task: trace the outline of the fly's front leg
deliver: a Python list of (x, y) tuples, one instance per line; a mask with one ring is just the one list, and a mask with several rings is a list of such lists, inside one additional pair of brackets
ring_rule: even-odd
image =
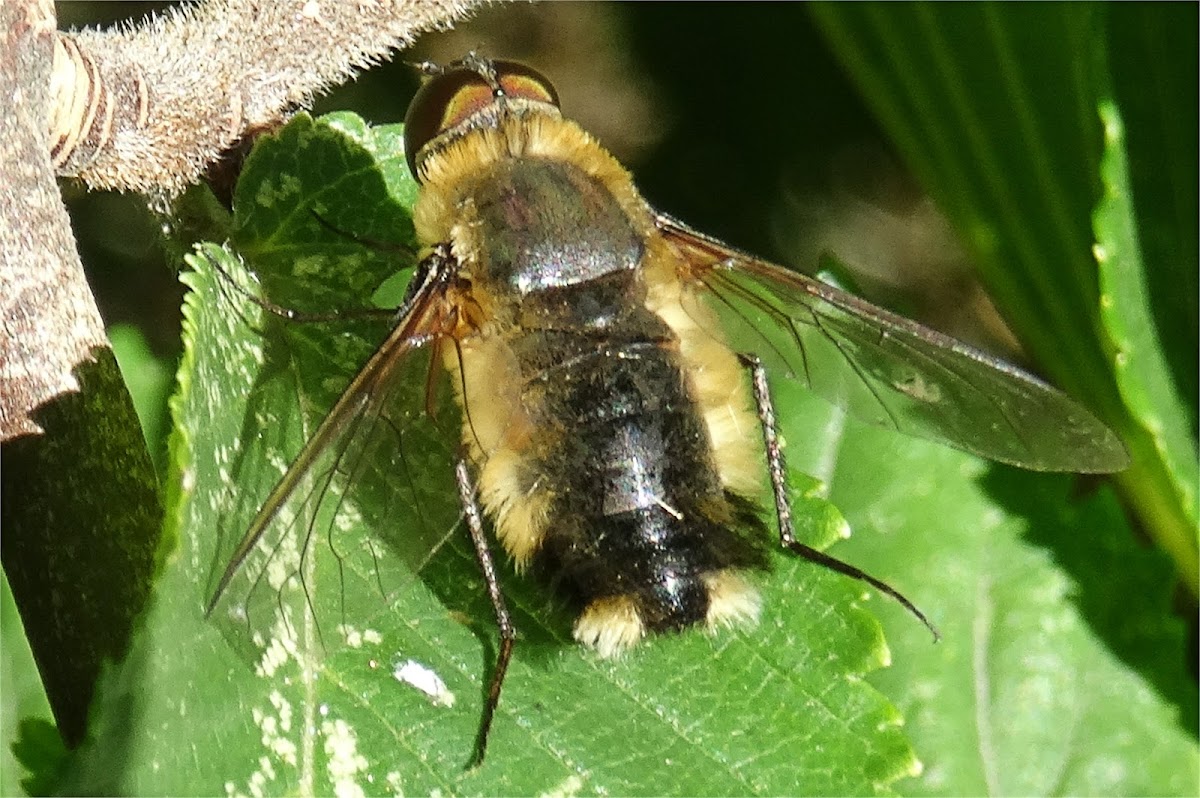
[(500, 634), (500, 645), (484, 708), (474, 753), (469, 767), (475, 767), (482, 763), (486, 750), (490, 729), (498, 703), (502, 686), (511, 657), (515, 641), (515, 633), (497, 576), (494, 562), (489, 551), (483, 527), (482, 514), (466, 462), (460, 458), (456, 466), (455, 473), (464, 515), (477, 560), (483, 575)]
[(787, 490), (786, 464), (779, 440), (776, 416), (765, 369), (760, 359), (752, 354), (740, 354), (739, 359), (750, 372), (752, 388), (761, 427), (777, 517), (781, 546), (812, 562), (868, 584), (901, 604), (930, 630), (936, 642), (941, 637), (936, 628), (912, 602), (891, 586), (856, 567), (821, 552), (796, 539)]

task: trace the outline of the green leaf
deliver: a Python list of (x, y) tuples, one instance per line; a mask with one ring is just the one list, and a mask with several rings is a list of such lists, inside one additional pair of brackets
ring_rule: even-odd
[[(1123, 30), (1107, 24), (1108, 6), (1101, 4), (835, 4), (816, 7), (817, 20), (917, 176), (954, 223), (975, 256), (981, 280), (1034, 360), (1070, 393), (1088, 403), (1124, 439), (1132, 454), (1132, 466), (1117, 477), (1124, 497), (1150, 535), (1174, 558), (1179, 575), (1195, 596), (1200, 589), (1193, 491), (1180, 488), (1190, 470), (1178, 435), (1171, 433), (1170, 451), (1160, 450), (1137, 419), (1144, 411), (1128, 407), (1128, 380), (1118, 389), (1122, 341), (1109, 339), (1111, 314), (1101, 315), (1101, 307), (1144, 300), (1101, 293), (1100, 269), (1094, 257), (1092, 217), (1100, 192), (1104, 137), (1097, 111), (1114, 81), (1107, 62), (1108, 35), (1113, 32), (1122, 65), (1138, 50), (1122, 43)], [(1173, 98), (1159, 93), (1147, 119), (1164, 128), (1162, 140), (1194, 143), (1194, 115), (1172, 113)], [(1168, 200), (1145, 198), (1151, 208), (1169, 204), (1177, 219), (1195, 205), (1195, 181), (1157, 180), (1154, 190), (1176, 195)], [(1183, 46), (1168, 50), (1176, 58), (1157, 85), (1178, 84), (1173, 71), (1195, 72)], [(1194, 391), (1188, 407), (1185, 390), (1184, 414), (1160, 404), (1155, 412), (1175, 421), (1196, 418)], [(1188, 359), (1168, 364), (1170, 372), (1194, 371), (1195, 349)], [(1193, 218), (1191, 231), (1181, 235), (1182, 259), (1193, 249), (1182, 238), (1194, 238)], [(1162, 11), (1125, 10), (1122, 17), (1162, 15)], [(1190, 314), (1195, 317), (1195, 295), (1181, 292)], [(1182, 349), (1160, 339), (1153, 343), (1171, 353)], [(1112, 279), (1105, 279), (1104, 289), (1123, 290)], [(1172, 169), (1186, 167), (1187, 158), (1172, 163)], [(1155, 278), (1160, 288), (1172, 281)]]
[(3, 659), (0, 669), (0, 692), (5, 698), (0, 704), (0, 726), (3, 730), (3, 740), (16, 740), (0, 752), (0, 793), (6, 795), (47, 794), (55, 781), (54, 774), (65, 756), (64, 746), (55, 726), (50, 706), (6, 578), (0, 576), (0, 655)]
[[(1165, 21), (1177, 12), (1162, 7), (1094, 5), (857, 5), (818, 6), (816, 17), (912, 168), (976, 254), (981, 277), (1035, 361), (1116, 427), (1129, 447), (1134, 464), (1117, 478), (1122, 497), (1173, 562), (1185, 585), (1196, 592), (1195, 496), (1194, 397), (1177, 374), (1195, 371), (1195, 346), (1175, 337), (1195, 315), (1194, 266), (1195, 210), (1195, 116), (1175, 109), (1195, 71), (1194, 23)], [(888, 625), (897, 665), (871, 679), (900, 705), (926, 771), (901, 789), (917, 794), (1194, 794), (1197, 777), (1195, 680), (1183, 670), (1188, 648), (1171, 611), (1172, 577), (1155, 553), (1142, 551), (1111, 494), (1071, 501), (1068, 479), (995, 468), (980, 487), (973, 482), (978, 466), (956, 454), (918, 444), (882, 454), (877, 439), (850, 428), (830, 493), (858, 533), (839, 553), (896, 583), (943, 627), (945, 641), (932, 652), (906, 618)], [(1158, 165), (1132, 186), (1136, 217), (1120, 172), (1121, 147), (1107, 146), (1098, 111), (1125, 113), (1108, 100), (1112, 86), (1138, 110), (1129, 132), (1143, 165)], [(1122, 259), (1095, 262), (1093, 231), (1105, 252), (1121, 250)], [(1137, 263), (1141, 238), (1154, 242), (1155, 260)]]
[(153, 353), (140, 330), (129, 324), (116, 324), (107, 330), (123, 378), (129, 390), (156, 473), (165, 473), (166, 439), (169, 423), (167, 403), (173, 380), (170, 366)]
[[(1094, 214), (1097, 256), (1104, 293), (1111, 299), (1103, 306), (1104, 323), (1119, 351), (1115, 371), (1122, 395), (1142, 434), (1136, 442), (1143, 461), (1163, 470), (1159, 481), (1172, 489), (1163, 499), (1181, 507), (1183, 518), (1174, 528), (1158, 523), (1159, 541), (1180, 563), (1189, 563), (1193, 585), (1196, 577), (1196, 486), (1200, 480), (1195, 441), (1195, 379), (1195, 330), (1180, 335), (1177, 324), (1195, 316), (1195, 278), (1195, 215), (1184, 225), (1180, 217), (1196, 208), (1194, 181), (1176, 187), (1183, 175), (1175, 170), (1194, 168), (1195, 152), (1170, 143), (1170, 138), (1190, 129), (1195, 137), (1195, 113), (1178, 118), (1158, 105), (1130, 101), (1139, 132), (1130, 143), (1122, 111), (1111, 96), (1104, 96), (1097, 107), (1104, 126), (1104, 159), (1100, 168), (1105, 192)], [(1114, 24), (1115, 61), (1126, 64), (1134, 59), (1117, 59), (1130, 41), (1149, 34), (1170, 42), (1169, 18), (1158, 10), (1124, 20), (1131, 32)], [(1158, 90), (1176, 88), (1168, 80), (1156, 73)], [(1135, 184), (1129, 157), (1138, 159), (1140, 179)], [(1163, 144), (1158, 152), (1146, 152), (1150, 143)]]
[[(420, 427), (426, 382), (420, 369), (396, 400), (415, 409), (401, 439), (410, 467), (386, 487), (372, 470), (348, 494), (332, 537), (314, 540), (301, 561), (296, 538), (274, 552), (279, 571), (250, 558), (234, 589), (251, 593), (248, 624), (232, 595), (207, 621), (200, 612), (227, 552), (323, 414), (387, 328), (375, 321), (295, 325), (266, 314), (213, 272), (215, 263), (246, 289), (254, 288), (236, 256), (208, 244), (192, 261), (186, 308), (186, 350), (176, 399), (172, 465), (177, 475), (168, 509), (182, 541), (135, 654), (105, 692), (91, 747), (78, 758), (72, 790), (167, 793), (406, 793), (875, 794), (918, 767), (890, 704), (861, 678), (888, 658), (876, 621), (856, 607), (857, 584), (780, 553), (761, 580), (765, 611), (757, 629), (708, 636), (699, 632), (649, 641), (618, 662), (603, 661), (570, 642), (570, 620), (535, 581), (502, 566), (500, 577), (520, 635), (484, 765), (466, 772), (498, 638), (481, 576), (461, 529), (416, 569), (406, 543), (450, 530), (458, 512), (450, 464), (458, 443), (431, 433), (458, 424), (444, 391), (435, 424)], [(314, 122), (302, 116), (255, 150), (237, 190), (235, 241), (272, 301), (314, 311), (360, 306), (405, 258), (386, 257), (353, 239), (408, 243), (412, 185), (399, 180), (402, 160), (394, 127), (367, 129), (355, 118)], [(796, 511), (813, 545), (824, 545), (843, 534), (844, 523), (811, 482), (798, 480)], [(837, 426), (799, 436), (818, 449), (835, 448)], [(445, 684), (431, 696), (416, 686), (429, 670)], [(403, 501), (416, 493), (421, 513)], [(397, 439), (384, 430), (384, 450)]]
[(1126, 149), (1124, 126), (1119, 108), (1107, 100), (1098, 109), (1105, 126), (1106, 149), (1102, 172), (1106, 194), (1096, 210), (1095, 221), (1098, 257), (1105, 296), (1111, 299), (1103, 306), (1103, 319), (1119, 351), (1115, 371), (1125, 404), (1143, 432), (1133, 443), (1143, 463), (1158, 465), (1164, 471), (1161, 481), (1171, 486), (1170, 503), (1180, 508), (1184, 516), (1176, 526), (1158, 525), (1160, 542), (1178, 562), (1190, 564), (1186, 571), (1193, 576), (1197, 573), (1197, 486), (1200, 480), (1194, 429), (1195, 406), (1183, 396), (1169, 359), (1170, 345), (1162, 336), (1166, 331), (1157, 322), (1149, 272), (1156, 268), (1179, 268), (1169, 260), (1161, 266), (1149, 267), (1143, 258)]
[(980, 273), (1001, 311), (1039, 361), (1077, 395), (1091, 396), (1087, 388), (1110, 393), (1092, 398), (1102, 413), (1112, 398), (1105, 355), (1090, 330), (1097, 329), (1097, 282), (1091, 252), (1090, 214), (1095, 191), (1100, 129), (1087, 102), (1092, 81), (1090, 39), (1100, 12), (1091, 6), (916, 5), (902, 6), (866, 4), (818, 6), (817, 19), (919, 178), (955, 224), (976, 255)]
[(838, 553), (901, 587), (941, 628), (944, 640), (932, 647), (922, 629), (890, 606), (881, 605), (894, 655), (893, 668), (872, 675), (871, 681), (896, 700), (925, 768), (920, 778), (898, 786), (904, 793), (918, 795), (1192, 795), (1200, 773), (1195, 737), (1196, 686), (1185, 670), (1183, 625), (1171, 615), (1170, 566), (1163, 555), (1138, 547), (1110, 490), (1072, 500), (1069, 476), (1028, 473), (994, 465), (987, 474), (979, 460), (920, 442), (881, 448), (877, 433), (850, 424), (831, 479), (831, 497), (845, 513), (856, 533)]

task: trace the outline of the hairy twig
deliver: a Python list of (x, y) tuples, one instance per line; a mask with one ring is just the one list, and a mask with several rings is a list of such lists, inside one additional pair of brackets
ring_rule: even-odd
[(446, 27), (482, 2), (477, 0), (215, 0), (162, 15), (138, 27), (67, 34), (56, 32), (52, 4), (46, 0), (8, 0), (0, 4), (0, 24), (8, 34), (0, 56), (0, 90), (8, 105), (0, 116), (0, 345), (0, 440), (39, 429), (27, 416), (32, 409), (76, 385), (72, 369), (105, 340), (102, 323), (88, 289), (54, 180), (55, 176), (76, 176), (92, 187), (171, 195), (198, 179), (204, 169), (248, 131), (272, 126), (322, 91), (408, 44), (422, 31)]
[(201, 5), (170, 12), (132, 30), (92, 31), (60, 35), (55, 52), (54, 162), (60, 174), (78, 176), (94, 187), (142, 191), (157, 189), (177, 190), (194, 181), (202, 169), (248, 130), (273, 125), (293, 109), (308, 104), (314, 95), (412, 42), (416, 34), (463, 17), (472, 0), (374, 0), (354, 3), (341, 0), (212, 0)]

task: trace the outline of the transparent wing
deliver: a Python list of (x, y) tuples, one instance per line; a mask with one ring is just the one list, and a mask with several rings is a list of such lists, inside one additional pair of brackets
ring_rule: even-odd
[(1129, 457), (1119, 439), (1084, 407), (1048, 384), (1008, 364), (942, 334), (884, 310), (833, 287), (742, 253), (669, 217), (660, 214), (656, 224), (679, 255), (683, 279), (708, 289), (701, 292), (718, 315), (735, 348), (756, 353), (766, 364), (802, 382), (817, 395), (865, 421), (919, 437), (938, 441), (983, 457), (1036, 470), (1106, 473), (1127, 466)]
[[(408, 299), (396, 325), (355, 376), (257, 510), (245, 533), (233, 544), (207, 606), (208, 614), (223, 605), (256, 633), (286, 615), (282, 595), (286, 585), (300, 586), (313, 615), (329, 616), (331, 611), (316, 612), (316, 601), (326, 608), (342, 603), (325, 627), (364, 615), (344, 608), (346, 579), (375, 582), (386, 596), (378, 562), (381, 554), (396, 555), (416, 572), (453, 531), (458, 519), (457, 504), (446, 499), (458, 434), (453, 417), (440, 424), (426, 412), (443, 369), (433, 359), (446, 335), (446, 281), (435, 275), (425, 277)], [(327, 561), (320, 576), (313, 558), (320, 556)], [(318, 581), (329, 582), (331, 574), (341, 584), (316, 586)], [(360, 534), (363, 527), (371, 529), (376, 539)], [(376, 594), (376, 607), (385, 598)]]

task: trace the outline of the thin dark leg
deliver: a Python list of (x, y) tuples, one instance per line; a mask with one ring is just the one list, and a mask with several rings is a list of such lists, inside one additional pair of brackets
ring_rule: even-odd
[(351, 232), (340, 229), (328, 221), (315, 210), (310, 210), (310, 212), (320, 225), (328, 231), (351, 242), (373, 250), (400, 255), (415, 261), (417, 255), (412, 248), (402, 243), (383, 241), (359, 236)]
[(844, 575), (864, 582), (897, 601), (919, 620), (932, 634), (935, 642), (940, 639), (940, 633), (922, 612), (898, 591), (882, 581), (851, 565), (810, 547), (796, 539), (787, 492), (785, 459), (779, 443), (776, 418), (765, 368), (759, 358), (751, 354), (743, 354), (738, 357), (751, 372), (753, 393), (761, 426), (778, 522), (781, 545), (790, 551), (812, 562)]
[(455, 473), (465, 518), (477, 559), (484, 577), (500, 634), (500, 645), (492, 678), (489, 687), (474, 753), (468, 768), (476, 767), (483, 762), (490, 730), (499, 699), (502, 686), (511, 657), (515, 640), (515, 630), (512, 624), (497, 577), (495, 566), (489, 551), (484, 533), (481, 513), (466, 463), (460, 459), (456, 466)]
[(311, 313), (288, 308), (260, 297), (238, 284), (232, 275), (214, 260), (208, 259), (209, 264), (221, 275), (223, 282), (264, 311), (290, 322), (301, 323), (315, 323), (342, 322), (367, 318), (393, 318), (397, 312), (393, 309), (373, 308), (361, 308), (342, 310), (325, 313)]

